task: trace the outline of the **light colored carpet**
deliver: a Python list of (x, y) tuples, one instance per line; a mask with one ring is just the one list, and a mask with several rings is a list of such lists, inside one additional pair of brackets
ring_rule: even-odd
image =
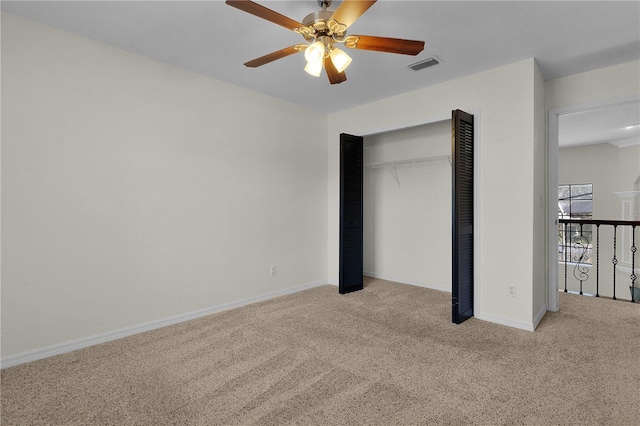
[(412, 286), (368, 279), (364, 291), (343, 295), (329, 285), (251, 305), (2, 371), (1, 419), (3, 425), (103, 425), (137, 424), (142, 425), (331, 424), (341, 425), (442, 424), (573, 424), (640, 425), (640, 305), (561, 293), (561, 312), (547, 314), (535, 333), (518, 330), (473, 319), (457, 326), (450, 323), (450, 294)]

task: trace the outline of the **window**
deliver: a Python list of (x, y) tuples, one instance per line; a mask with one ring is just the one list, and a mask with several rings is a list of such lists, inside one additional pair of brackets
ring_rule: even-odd
[[(592, 225), (578, 223), (566, 224), (558, 223), (558, 261), (586, 264), (592, 264)], [(592, 219), (593, 207), (593, 184), (567, 184), (558, 186), (558, 218), (563, 219)]]

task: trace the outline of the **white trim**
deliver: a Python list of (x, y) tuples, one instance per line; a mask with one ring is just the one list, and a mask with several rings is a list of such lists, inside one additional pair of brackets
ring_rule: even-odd
[(536, 315), (533, 320), (533, 329), (535, 330), (546, 313), (546, 312), (548, 309), (546, 305), (544, 305)]
[(265, 294), (203, 309), (125, 328), (88, 337), (23, 353), (5, 358), (0, 361), (1, 369), (12, 367), (17, 365), (66, 353), (76, 350), (111, 341), (191, 320), (235, 308), (289, 294), (295, 293), (328, 284), (323, 280)]
[[(567, 266), (575, 266), (580, 265), (581, 267), (592, 268), (593, 268), (593, 265), (592, 264), (582, 263), (572, 262), (568, 261), (566, 262)], [(563, 261), (558, 260), (557, 263), (559, 265), (563, 265), (564, 267), (565, 262)]]
[(364, 275), (369, 277), (403, 284), (407, 284), (430, 289), (448, 292), (451, 293), (451, 287), (447, 288), (442, 285), (438, 285), (430, 284), (418, 281), (404, 279), (371, 272), (364, 271)]
[(480, 170), (481, 166), (480, 157), (480, 147), (481, 121), (480, 116), (481, 110), (478, 108), (473, 110), (474, 120), (474, 222), (473, 226), (474, 238), (474, 285), (473, 292), (474, 296), (473, 307), (474, 316), (480, 312), (481, 302), (480, 296), (481, 294), (481, 281), (480, 283), (482, 261), (481, 260), (482, 253), (480, 247), (481, 223), (480, 214), (481, 210), (480, 206), (482, 198), (480, 195), (481, 191), (481, 175)]
[[(619, 264), (617, 264), (615, 268), (617, 270), (631, 274), (632, 270), (632, 268)], [(635, 274), (640, 274), (640, 268), (638, 267), (634, 268)]]
[(640, 198), (640, 191), (624, 191), (620, 192), (614, 192), (614, 194), (621, 198)]
[(478, 315), (474, 315), (477, 319), (506, 326), (523, 330), (528, 331), (534, 331), (535, 326), (532, 322), (531, 324), (517, 321), (508, 320), (498, 317), (481, 314)]
[(636, 137), (627, 138), (613, 141), (609, 141), (608, 143), (616, 146), (619, 148), (624, 148), (640, 144), (640, 138), (636, 136)]
[(554, 108), (548, 111), (548, 135), (547, 158), (547, 181), (548, 185), (547, 189), (548, 197), (547, 226), (548, 230), (547, 235), (547, 262), (548, 274), (547, 305), (548, 311), (559, 311), (559, 297), (557, 293), (558, 287), (557, 274), (558, 276), (557, 253), (558, 235), (557, 237), (558, 216), (557, 209), (558, 201), (559, 167), (558, 163), (559, 151), (559, 115)]

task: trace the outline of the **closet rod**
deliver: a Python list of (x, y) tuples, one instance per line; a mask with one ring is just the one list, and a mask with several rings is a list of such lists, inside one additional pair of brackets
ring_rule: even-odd
[(372, 163), (368, 163), (364, 168), (376, 168), (380, 167), (419, 163), (439, 161), (443, 160), (447, 160), (451, 161), (449, 155), (442, 156), (437, 156), (427, 157), (412, 159), (393, 161)]

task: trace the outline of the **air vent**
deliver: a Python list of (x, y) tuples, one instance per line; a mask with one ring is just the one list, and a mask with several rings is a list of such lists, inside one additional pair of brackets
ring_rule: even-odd
[(434, 56), (429, 58), (428, 58), (412, 64), (411, 64), (407, 66), (415, 71), (416, 71), (435, 65), (439, 63), (439, 59)]

